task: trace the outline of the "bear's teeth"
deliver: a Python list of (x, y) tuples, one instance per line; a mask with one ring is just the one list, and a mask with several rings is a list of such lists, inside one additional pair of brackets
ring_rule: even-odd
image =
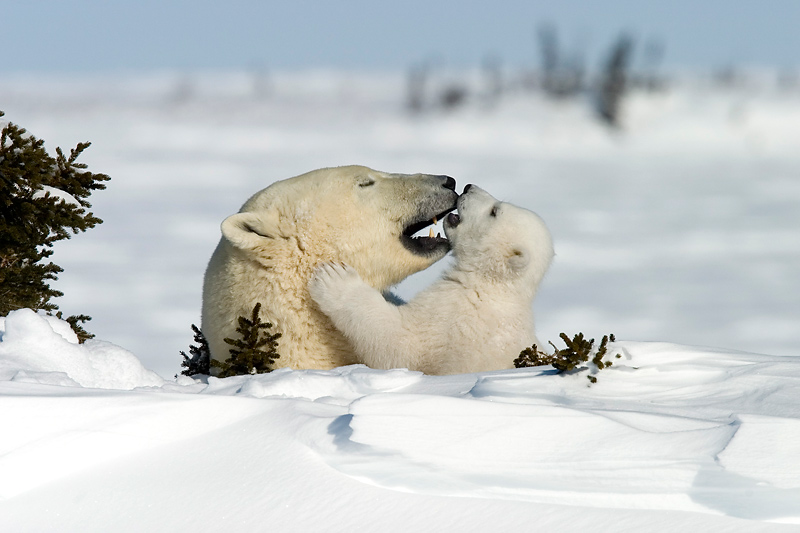
[[(434, 238), (434, 232), (432, 226), (429, 230), (429, 238)], [(435, 218), (434, 219), (435, 221)]]
[(434, 226), (437, 222), (437, 218), (435, 215), (432, 220), (433, 220), (433, 221)]

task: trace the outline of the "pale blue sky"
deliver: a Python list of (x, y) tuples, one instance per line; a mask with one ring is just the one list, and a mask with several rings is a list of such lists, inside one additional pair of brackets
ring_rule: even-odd
[(140, 0), (127, 2), (111, 0), (0, 0), (0, 73), (32, 71), (102, 71), (156, 69), (232, 69), (258, 65), (270, 68), (340, 67), (368, 69), (399, 68), (433, 57), (455, 66), (476, 65), (490, 53), (511, 65), (537, 65), (539, 57), (534, 37), (535, 27), (546, 21), (558, 26), (563, 43), (569, 48), (582, 47), (591, 65), (595, 64), (621, 30), (629, 31), (642, 42), (653, 37), (666, 43), (666, 65), (716, 69), (728, 65), (761, 64), (783, 68), (800, 67), (800, 0), (666, 0), (655, 2), (628, 0), (593, 1), (583, 0), (524, 0), (465, 1), (400, 0), (388, 2), (352, 0), (323, 1), (293, 0), (266, 1)]

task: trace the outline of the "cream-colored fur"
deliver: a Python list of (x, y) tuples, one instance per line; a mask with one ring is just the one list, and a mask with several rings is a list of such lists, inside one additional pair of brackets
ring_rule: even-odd
[(274, 324), (273, 331), (280, 332), (277, 367), (328, 369), (357, 362), (348, 342), (310, 300), (307, 287), (313, 269), (324, 261), (342, 261), (350, 264), (371, 287), (383, 290), (444, 257), (449, 248), (445, 238), (410, 238), (408, 227), (424, 226), (433, 216), (442, 216), (456, 205), (455, 181), (445, 176), (389, 174), (358, 166), (321, 169), (275, 183), (252, 196), (237, 213), (224, 220), (221, 226), (222, 237), (207, 267), (203, 293), (202, 330), (208, 341), (212, 359), (223, 360), (229, 358), (229, 347), (223, 338), (237, 338), (236, 327), (239, 316), (250, 316), (256, 303), (261, 303), (261, 318)]
[(497, 200), (476, 186), (469, 186), (458, 200), (458, 215), (449, 214), (443, 227), (452, 247), (455, 263), (442, 278), (404, 305), (394, 305), (363, 281), (356, 270), (347, 265), (328, 263), (317, 269), (309, 287), (312, 297), (354, 347), (359, 360), (371, 367), (385, 369), (402, 367), (431, 374), (466, 373), (510, 368), (522, 349), (538, 343), (534, 330), (532, 303), (538, 287), (553, 258), (552, 240), (544, 222), (533, 212)]

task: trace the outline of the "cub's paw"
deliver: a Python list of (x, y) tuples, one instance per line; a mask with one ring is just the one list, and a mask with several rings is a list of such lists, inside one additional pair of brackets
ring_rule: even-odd
[(326, 313), (341, 306), (344, 298), (359, 288), (366, 285), (354, 268), (342, 263), (329, 263), (321, 263), (313, 272), (309, 285), (309, 291), (313, 300), (317, 303), (321, 310)]

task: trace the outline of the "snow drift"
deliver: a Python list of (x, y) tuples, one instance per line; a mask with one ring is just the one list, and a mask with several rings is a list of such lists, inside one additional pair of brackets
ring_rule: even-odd
[(453, 530), (498, 527), (509, 532), (556, 525), (561, 532), (582, 530), (590, 523), (608, 531), (623, 523), (632, 529), (671, 530), (680, 527), (734, 531), (781, 530), (780, 522), (800, 524), (800, 368), (799, 358), (713, 351), (661, 343), (616, 342), (610, 351), (623, 355), (591, 385), (584, 372), (558, 375), (549, 367), (438, 377), (403, 370), (379, 371), (356, 365), (327, 371), (281, 369), (264, 375), (166, 381), (146, 370), (126, 350), (100, 341), (76, 345), (66, 323), (22, 309), (7, 316), (0, 339), (0, 521), (12, 530), (127, 531), (165, 528), (213, 530), (235, 527), (240, 530), (345, 531), (367, 527), (388, 531), (419, 529)]
[(142, 386), (159, 386), (165, 382), (155, 373), (144, 368), (140, 362), (132, 353), (104, 341), (90, 340), (83, 344), (78, 344), (78, 338), (67, 323), (52, 316), (38, 315), (27, 308), (10, 313), (7, 317), (0, 317), (0, 380), (18, 381), (110, 389), (131, 389)]

